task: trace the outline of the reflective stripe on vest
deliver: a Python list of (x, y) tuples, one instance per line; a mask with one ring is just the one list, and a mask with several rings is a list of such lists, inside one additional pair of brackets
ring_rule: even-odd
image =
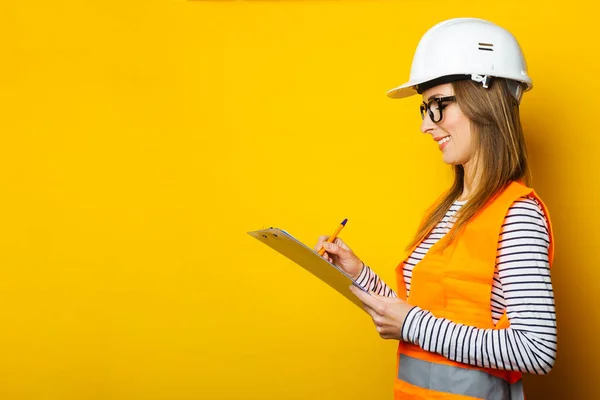
[(524, 396), (522, 382), (521, 380), (511, 385), (505, 380), (489, 374), (483, 371), (434, 363), (400, 354), (400, 366), (397, 379), (418, 387), (435, 391), (489, 400), (523, 400)]

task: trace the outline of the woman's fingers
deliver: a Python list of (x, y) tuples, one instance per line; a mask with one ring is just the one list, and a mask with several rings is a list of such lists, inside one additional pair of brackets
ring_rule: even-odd
[(347, 250), (343, 248), (338, 244), (334, 242), (334, 243), (325, 242), (324, 241), (323, 246), (326, 250), (328, 252), (332, 255), (336, 256), (340, 256), (347, 251)]
[[(323, 236), (319, 236), (317, 243), (314, 247), (314, 251), (319, 251), (327, 241), (330, 237), (331, 236), (325, 235), (321, 235)], [(333, 241), (332, 245), (333, 243), (337, 248), (345, 250), (349, 250), (349, 248), (343, 241), (343, 240), (338, 237)]]
[(345, 250), (350, 250), (350, 248), (346, 245), (344, 241), (338, 237), (332, 242), (337, 245), (341, 248)]
[(313, 249), (317, 252), (323, 247), (323, 243), (327, 240), (328, 236), (320, 236), (316, 244)]

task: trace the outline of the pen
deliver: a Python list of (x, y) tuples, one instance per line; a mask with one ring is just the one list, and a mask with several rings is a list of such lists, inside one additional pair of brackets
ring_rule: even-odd
[[(347, 222), (347, 219), (344, 219), (341, 224), (337, 227), (336, 231), (334, 232), (332, 236), (331, 235), (327, 241), (327, 242), (331, 243), (335, 240), (337, 236), (343, 228)], [(323, 247), (319, 250), (318, 254), (321, 256), (324, 254), (325, 250), (325, 248)]]

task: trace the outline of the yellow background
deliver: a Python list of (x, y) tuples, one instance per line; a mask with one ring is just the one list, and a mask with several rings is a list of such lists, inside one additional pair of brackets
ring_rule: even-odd
[(413, 51), (424, 30), (443, 19), (460, 16), (486, 17), (514, 32), (525, 51), (535, 88), (525, 96), (522, 112), (534, 175), (534, 186), (550, 208), (555, 227), (557, 257), (553, 272), (559, 322), (559, 354), (551, 376), (527, 377), (528, 398), (599, 398), (600, 349), (596, 341), (599, 320), (600, 252), (596, 243), (600, 224), (598, 134), (599, 98), (597, 20), (589, 2), (549, 2), (408, 1), (203, 2), (158, 0), (44, 1), (3, 2), (0, 8), (1, 59), (0, 68), (0, 399), (390, 399), (396, 344), (378, 338), (368, 316), (293, 264), (246, 234), (248, 230), (280, 226), (312, 246), (319, 234), (329, 234), (344, 217), (350, 220), (341, 237), (394, 288), (394, 270), (425, 206), (450, 183), (451, 174), (431, 139), (419, 133), (418, 97), (394, 102), (384, 92), (407, 79)]

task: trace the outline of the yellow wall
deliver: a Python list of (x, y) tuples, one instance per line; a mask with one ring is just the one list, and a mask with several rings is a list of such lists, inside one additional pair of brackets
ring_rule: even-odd
[(559, 7), (512, 0), (490, 4), (466, 1), (197, 2), (160, 0), (45, 1), (29, 0), (1, 5), (2, 58), (0, 75), (0, 399), (389, 399), (394, 371), (394, 343), (380, 340), (367, 316), (300, 269), (246, 234), (250, 230), (279, 225), (309, 244), (335, 227), (343, 217), (350, 220), (342, 235), (390, 284), (394, 282), (393, 270), (415, 228), (423, 207), (449, 183), (450, 173), (430, 139), (419, 133), (418, 98), (393, 102), (384, 91), (406, 80), (414, 47), (426, 28), (443, 19), (459, 16), (487, 17), (513, 31), (523, 45), (536, 86), (522, 104), (536, 187), (551, 210), (556, 229), (557, 257), (553, 275), (559, 318), (559, 356), (552, 376), (527, 378), (529, 398), (599, 398), (600, 349), (595, 340), (599, 323), (600, 252), (596, 243), (600, 223), (598, 133), (599, 98), (597, 20), (585, 2), (565, 2)]

